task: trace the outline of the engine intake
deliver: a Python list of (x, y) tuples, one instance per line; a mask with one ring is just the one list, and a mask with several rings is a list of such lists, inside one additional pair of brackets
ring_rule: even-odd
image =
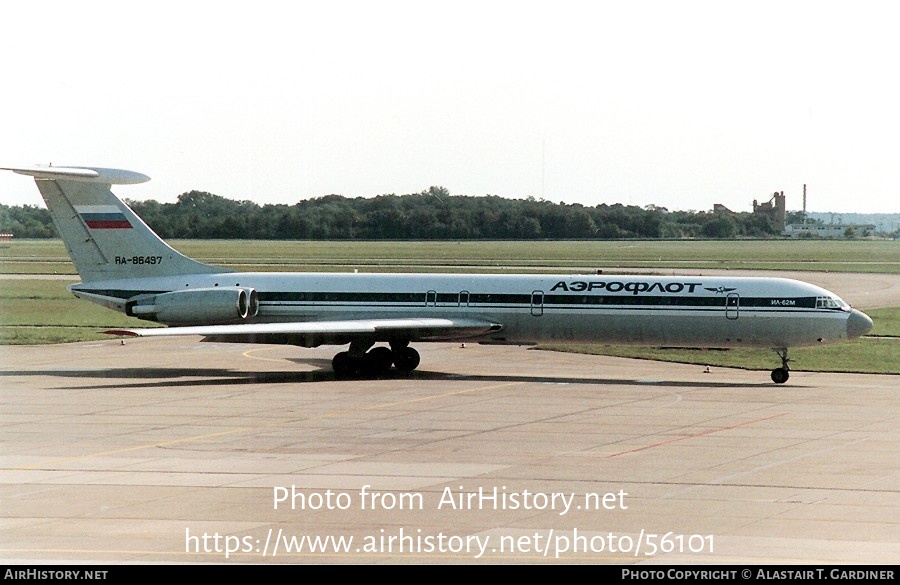
[(132, 300), (126, 305), (126, 314), (142, 319), (155, 321), (170, 325), (227, 324), (237, 323), (256, 316), (258, 309), (258, 294), (253, 288), (221, 288), (217, 287), (175, 291)]

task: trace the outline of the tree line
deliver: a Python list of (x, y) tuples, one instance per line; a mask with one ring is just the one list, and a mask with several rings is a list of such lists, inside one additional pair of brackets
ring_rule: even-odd
[[(476, 196), (452, 195), (444, 187), (432, 187), (417, 194), (351, 198), (331, 195), (301, 201), (295, 204), (260, 204), (247, 200), (233, 200), (206, 192), (192, 191), (180, 195), (175, 203), (161, 203), (154, 201), (126, 201), (162, 238), (210, 239), (337, 240), (355, 239), (370, 240), (532, 239), (725, 238), (747, 237), (762, 238), (779, 236), (768, 217), (749, 213), (674, 211), (652, 205), (642, 207), (618, 204), (602, 204), (590, 207), (579, 204), (553, 203), (542, 199), (509, 199), (496, 196)], [(39, 206), (0, 206), (0, 232), (12, 233), (16, 238), (42, 238), (57, 237), (48, 210)]]

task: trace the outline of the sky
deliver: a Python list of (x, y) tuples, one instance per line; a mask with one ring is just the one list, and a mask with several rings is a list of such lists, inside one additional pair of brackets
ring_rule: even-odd
[[(122, 197), (170, 202), (191, 189), (258, 203), (289, 203), (334, 193), (350, 197), (416, 193), (440, 185), (454, 195), (492, 195), (584, 204), (658, 205), (673, 210), (710, 210), (716, 202), (741, 212), (783, 190), (789, 211), (802, 209), (803, 186), (807, 184), (808, 212), (900, 213), (900, 34), (900, 6), (893, 2), (723, 1), (424, 1), (128, 2), (30, 0), (5, 4), (0, 22), (0, 166), (44, 164), (125, 168), (151, 176), (147, 184), (114, 187)], [(28, 177), (0, 171), (0, 204), (42, 205), (37, 189)]]

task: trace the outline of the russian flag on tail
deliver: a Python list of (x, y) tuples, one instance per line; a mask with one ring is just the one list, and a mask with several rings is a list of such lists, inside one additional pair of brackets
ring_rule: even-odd
[(113, 205), (88, 205), (74, 207), (88, 228), (93, 229), (131, 229), (132, 226), (125, 216), (117, 206)]

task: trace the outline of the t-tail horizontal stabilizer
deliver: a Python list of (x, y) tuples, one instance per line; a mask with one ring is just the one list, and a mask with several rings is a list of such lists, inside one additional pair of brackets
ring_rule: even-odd
[(228, 270), (203, 264), (181, 254), (169, 246), (154, 232), (122, 201), (110, 189), (111, 184), (135, 184), (150, 181), (148, 176), (127, 170), (93, 167), (24, 166), (0, 168), (33, 177), (83, 282), (230, 272)]
[(137, 184), (146, 182), (151, 179), (143, 174), (128, 170), (92, 167), (58, 167), (38, 165), (33, 166), (11, 167), (0, 167), (0, 170), (9, 170), (19, 174), (28, 175), (40, 179), (49, 179), (53, 180), (60, 179), (72, 181), (89, 182), (109, 185), (118, 184)]

